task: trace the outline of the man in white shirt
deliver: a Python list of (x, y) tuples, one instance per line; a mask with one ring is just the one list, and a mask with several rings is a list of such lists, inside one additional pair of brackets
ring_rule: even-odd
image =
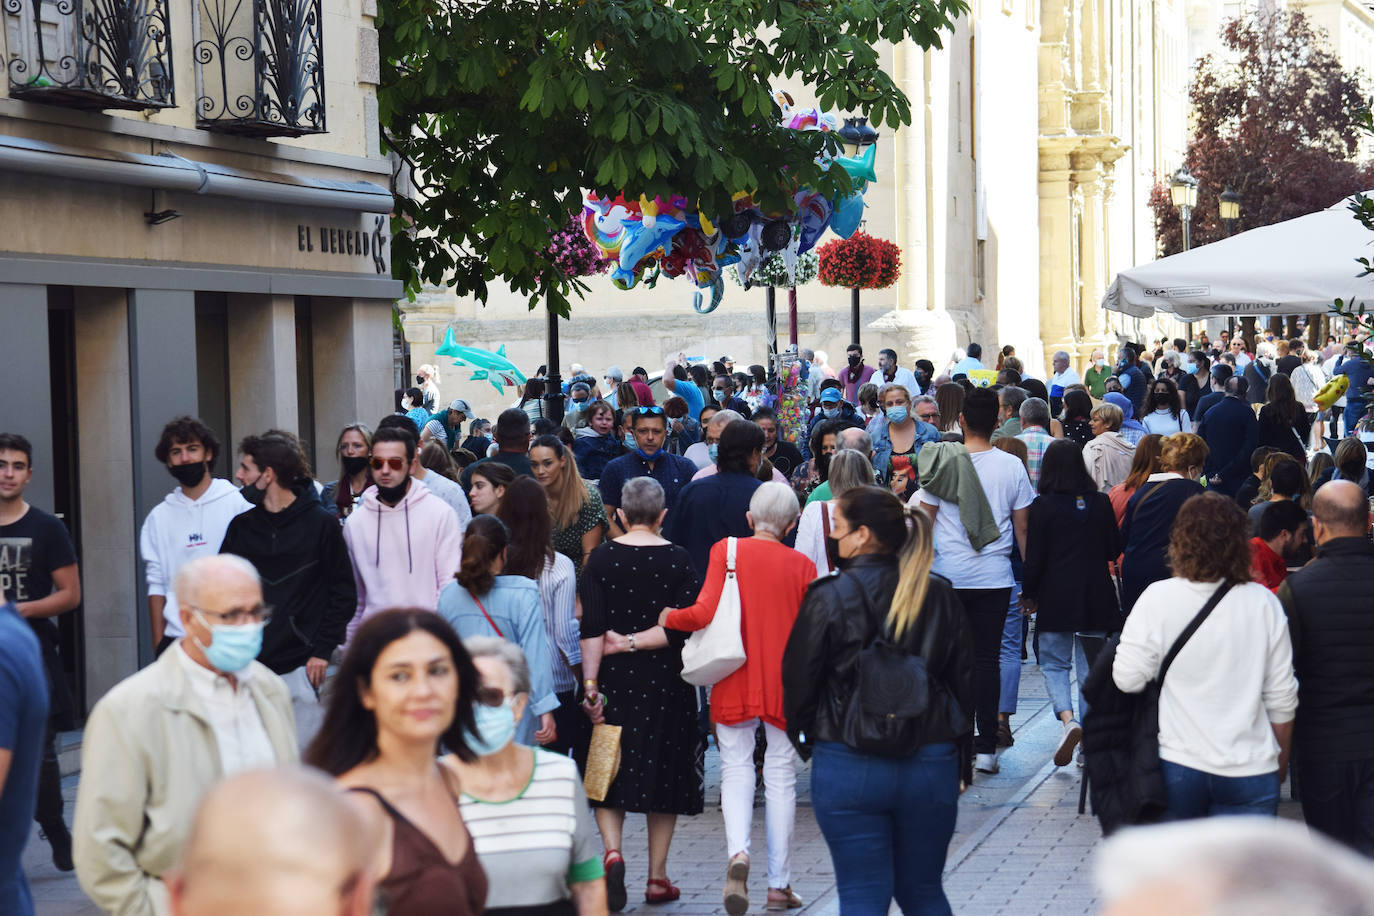
[(879, 358), (879, 371), (873, 376), (879, 389), (879, 394), (890, 385), (900, 385), (906, 388), (913, 399), (921, 392), (914, 372), (899, 365), (895, 350), (888, 348), (880, 351)]
[(1053, 373), (1049, 381), (1050, 406), (1052, 414), (1057, 415), (1060, 411), (1064, 391), (1071, 385), (1083, 383), (1080, 376), (1072, 366), (1069, 354), (1062, 349), (1054, 353), (1052, 357), (1052, 365)]
[(971, 371), (986, 369), (981, 362), (981, 345), (972, 341), (967, 348), (965, 356), (957, 361), (951, 368), (949, 372), (951, 378), (961, 374), (967, 376)]
[(1000, 694), (1000, 649), (1014, 581), (1010, 560), (1013, 538), (1025, 556), (1029, 506), (1036, 499), (1025, 466), (1014, 456), (993, 447), (990, 440), (997, 423), (999, 409), (998, 394), (988, 389), (975, 389), (967, 394), (960, 417), (966, 448), (997, 527), (998, 537), (978, 550), (972, 544), (956, 501), (939, 498), (928, 489), (919, 490), (916, 499), (934, 521), (935, 560), (931, 571), (949, 578), (967, 613), (975, 644), (975, 717), (979, 731), (974, 740), (975, 768), (986, 773), (997, 773), (996, 745)]
[(195, 558), (181, 567), (173, 584), (185, 636), (151, 665), (115, 686), (93, 709), (85, 730), (73, 833), (76, 871), (82, 889), (106, 913), (166, 914), (167, 892), (161, 878), (178, 861), (196, 805), (211, 785), (230, 772), (295, 763), (299, 756), (289, 690), (280, 678), (256, 661), (267, 616), (258, 575), (249, 561), (229, 554)]

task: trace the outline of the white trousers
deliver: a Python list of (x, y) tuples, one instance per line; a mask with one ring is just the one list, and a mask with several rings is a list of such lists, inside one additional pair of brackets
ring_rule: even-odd
[[(796, 753), (785, 732), (765, 722), (766, 748), (763, 772), (766, 807), (766, 826), (769, 888), (787, 888), (790, 884), (790, 856), (795, 820)], [(721, 795), (728, 856), (749, 851), (755, 789), (754, 746), (758, 718), (735, 725), (716, 724), (716, 736), (721, 759)]]
[(289, 689), (298, 739), (298, 745), (302, 751), (310, 743), (322, 724), (325, 710), (308, 678), (305, 665), (282, 675), (282, 679)]

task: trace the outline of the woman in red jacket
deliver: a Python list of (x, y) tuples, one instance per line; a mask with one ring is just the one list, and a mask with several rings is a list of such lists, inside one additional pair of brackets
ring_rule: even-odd
[[(781, 542), (798, 520), (797, 497), (787, 485), (770, 481), (757, 489), (750, 502), (748, 517), (754, 537), (736, 540), (736, 575), (741, 601), (741, 623), (746, 662), (712, 688), (709, 706), (720, 753), (722, 805), (729, 858), (724, 895), (725, 910), (734, 916), (748, 911), (749, 842), (755, 790), (753, 755), (756, 729), (762, 719), (767, 741), (764, 769), (768, 856), (767, 909), (801, 908), (803, 902), (790, 888), (790, 847), (795, 817), (795, 752), (787, 736), (783, 711), (782, 656), (808, 585), (817, 577), (813, 561)], [(679, 609), (665, 609), (659, 620), (664, 627), (681, 631), (703, 630), (713, 619), (725, 585), (729, 542), (727, 538), (712, 546), (706, 579), (695, 605)]]

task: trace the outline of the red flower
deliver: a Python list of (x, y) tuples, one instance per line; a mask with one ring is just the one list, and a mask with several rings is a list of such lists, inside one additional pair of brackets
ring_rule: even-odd
[(819, 278), (823, 285), (865, 289), (877, 289), (889, 287), (899, 279), (901, 269), (900, 249), (894, 243), (873, 237), (863, 232), (857, 232), (848, 239), (833, 240), (818, 249), (820, 261)]

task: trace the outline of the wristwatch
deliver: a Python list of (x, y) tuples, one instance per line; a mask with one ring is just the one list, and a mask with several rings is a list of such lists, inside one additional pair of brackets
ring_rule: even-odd
[(636, 642), (636, 633), (632, 633), (628, 635), (629, 645), (629, 651), (633, 652), (637, 651)]

